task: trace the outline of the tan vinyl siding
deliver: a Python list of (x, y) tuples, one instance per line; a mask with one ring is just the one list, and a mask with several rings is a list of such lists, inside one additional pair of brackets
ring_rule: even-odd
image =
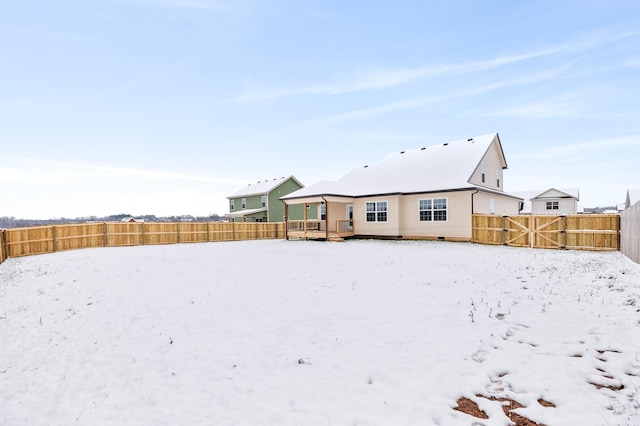
[[(519, 212), (519, 206), (520, 200), (518, 199), (500, 195), (483, 192), (479, 192), (474, 195), (473, 205), (474, 211), (473, 213), (485, 214), (508, 215), (517, 215)], [(491, 200), (494, 200), (494, 212), (491, 211)]]
[[(361, 198), (356, 199), (354, 203), (354, 221), (356, 224), (356, 234), (361, 235), (390, 236), (400, 236), (399, 212), (400, 204), (398, 195), (388, 195), (384, 196), (380, 196)], [(367, 222), (366, 217), (366, 202), (377, 202), (380, 201), (387, 201), (387, 222)]]
[[(494, 141), (481, 161), (478, 165), (469, 182), (476, 185), (495, 190), (502, 191), (504, 186), (503, 177), (503, 165), (501, 160), (500, 149), (495, 139)], [(484, 163), (485, 179), (484, 184), (482, 181), (482, 163)], [(500, 182), (500, 187), (497, 186), (497, 173), (499, 174)]]
[[(402, 230), (401, 234), (405, 237), (415, 237), (436, 238), (441, 237), (448, 238), (471, 239), (471, 192), (467, 191), (458, 191), (456, 192), (450, 192), (410, 195), (404, 196), (402, 200)], [(419, 210), (419, 200), (437, 198), (447, 198), (447, 221), (420, 221)]]
[[(336, 220), (342, 220), (346, 219), (346, 205), (342, 203), (333, 203), (329, 203), (328, 208), (328, 226), (330, 232), (335, 232), (337, 228), (336, 227)], [(318, 218), (320, 218), (320, 211), (321, 207), (318, 205)]]

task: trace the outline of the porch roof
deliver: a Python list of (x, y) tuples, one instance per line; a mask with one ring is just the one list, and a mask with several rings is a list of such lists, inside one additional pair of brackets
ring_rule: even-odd
[(262, 212), (266, 212), (267, 208), (265, 206), (264, 208), (252, 209), (248, 209), (226, 214), (227, 215), (224, 216), (233, 218), (246, 216), (252, 214)]

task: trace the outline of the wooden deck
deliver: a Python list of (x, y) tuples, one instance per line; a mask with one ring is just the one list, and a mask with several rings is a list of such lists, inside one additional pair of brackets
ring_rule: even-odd
[(356, 234), (352, 225), (352, 221), (346, 220), (340, 220), (336, 221), (336, 228), (339, 231), (326, 231), (324, 221), (314, 220), (309, 220), (305, 225), (304, 221), (289, 221), (287, 224), (287, 238), (292, 239), (341, 241), (345, 238), (352, 237)]

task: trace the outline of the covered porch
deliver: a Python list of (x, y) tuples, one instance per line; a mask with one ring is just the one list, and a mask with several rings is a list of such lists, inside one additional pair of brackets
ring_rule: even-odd
[[(353, 203), (351, 198), (343, 197), (336, 197), (323, 196), (300, 199), (292, 199), (284, 200), (285, 204), (286, 236), (287, 239), (302, 239), (307, 240), (312, 239), (334, 241), (341, 241), (345, 238), (353, 237), (355, 234), (355, 230), (353, 218)], [(289, 205), (303, 205), (304, 216), (302, 220), (292, 220), (289, 216)], [(310, 209), (317, 209), (319, 219), (308, 219), (308, 213)]]

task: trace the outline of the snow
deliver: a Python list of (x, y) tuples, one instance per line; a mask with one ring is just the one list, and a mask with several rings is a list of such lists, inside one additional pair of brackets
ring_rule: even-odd
[(411, 193), (460, 189), (473, 187), (469, 180), (493, 142), (499, 140), (497, 132), (485, 135), (393, 153), (386, 156), (381, 162), (356, 168), (337, 181), (323, 181), (298, 190), (281, 198), (285, 200), (319, 195), (358, 196), (365, 196), (374, 194)]
[(270, 192), (277, 187), (284, 183), (290, 179), (293, 179), (297, 184), (302, 185), (294, 176), (290, 176), (288, 177), (284, 177), (265, 180), (250, 184), (242, 188), (227, 198), (235, 198), (255, 195), (266, 194)]
[[(516, 413), (548, 425), (640, 425), (640, 267), (618, 253), (537, 250), (443, 242), (350, 241), (343, 243), (265, 240), (258, 241), (89, 249), (10, 259), (0, 265), (0, 425), (141, 425), (258, 425), (510, 425), (499, 403), (476, 395), (507, 397), (524, 405)], [(483, 421), (453, 409), (462, 395), (478, 403), (491, 418)], [(557, 406), (546, 408), (537, 402), (541, 397)], [(624, 387), (620, 390), (598, 388), (593, 384)]]

